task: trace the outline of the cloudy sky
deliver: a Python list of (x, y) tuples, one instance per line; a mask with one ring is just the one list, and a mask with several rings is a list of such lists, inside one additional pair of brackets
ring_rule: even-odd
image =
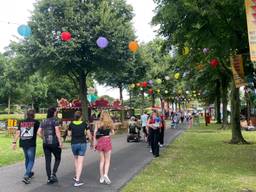
[[(1, 53), (4, 49), (4, 47), (8, 45), (11, 39), (15, 39), (15, 36), (18, 36), (17, 31), (17, 27), (21, 24), (26, 23), (29, 18), (31, 9), (33, 11), (33, 4), (36, 0), (5, 0), (1, 2), (0, 11), (0, 26), (1, 30), (0, 41), (0, 49)], [(133, 21), (134, 27), (139, 41), (142, 42), (142, 41), (147, 42), (153, 39), (155, 35), (154, 30), (150, 24), (150, 22), (154, 14), (153, 11), (155, 7), (153, 0), (128, 0), (126, 1), (134, 7), (135, 17)], [(112, 89), (108, 87), (106, 89), (99, 85), (98, 89), (99, 95), (107, 94), (113, 97), (117, 98), (119, 97), (118, 90)]]

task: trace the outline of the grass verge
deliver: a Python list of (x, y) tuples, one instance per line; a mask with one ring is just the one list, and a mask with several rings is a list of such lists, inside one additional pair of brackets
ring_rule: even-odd
[[(202, 125), (188, 130), (171, 145), (169, 145), (164, 153), (150, 164), (126, 186), (121, 190), (124, 192), (156, 192), (154, 191), (163, 192), (225, 192), (256, 191), (256, 144), (246, 145), (232, 145), (225, 143), (231, 139), (231, 130), (217, 130), (218, 126), (216, 125), (210, 125), (208, 128)], [(242, 132), (247, 141), (256, 141), (256, 132)]]

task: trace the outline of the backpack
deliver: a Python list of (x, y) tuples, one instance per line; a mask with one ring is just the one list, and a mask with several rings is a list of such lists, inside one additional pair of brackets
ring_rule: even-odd
[(44, 144), (50, 144), (48, 145), (54, 144), (58, 144), (58, 142), (55, 130), (56, 122), (55, 120), (51, 119), (47, 119), (43, 121), (43, 127), (42, 125), (43, 131), (43, 138)]

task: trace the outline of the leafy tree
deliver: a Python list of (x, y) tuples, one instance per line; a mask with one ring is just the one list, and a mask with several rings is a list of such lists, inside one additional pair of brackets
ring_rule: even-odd
[[(158, 4), (157, 13), (153, 20), (154, 24), (160, 24), (160, 33), (165, 36), (169, 45), (174, 45), (179, 48), (180, 54), (182, 49), (186, 46), (190, 48), (191, 52), (187, 57), (188, 64), (186, 66), (187, 68), (191, 67), (191, 64), (196, 64), (190, 62), (191, 57), (189, 56), (197, 55), (198, 48), (201, 52), (203, 48), (209, 48), (211, 58), (218, 58), (220, 62), (220, 66), (215, 71), (219, 73), (217, 83), (223, 88), (222, 92), (224, 93), (223, 98), (226, 99), (227, 88), (231, 79), (231, 72), (229, 62), (229, 56), (238, 53), (248, 53), (248, 43), (244, 2), (243, 0), (234, 1), (222, 0), (211, 1), (209, 0), (154, 0)], [(239, 90), (234, 87), (234, 83), (232, 82), (231, 102), (232, 114), (232, 136), (231, 143), (246, 143), (241, 133), (239, 116), (240, 112)], [(198, 74), (194, 74), (193, 77), (197, 78)], [(207, 63), (211, 62), (209, 59)]]
[[(31, 26), (33, 33), (31, 37), (22, 41), (20, 44), (13, 46), (18, 54), (22, 55), (26, 59), (21, 64), (33, 71), (40, 70), (45, 74), (52, 71), (56, 76), (67, 75), (73, 82), (75, 87), (79, 93), (82, 104), (84, 118), (88, 118), (87, 84), (86, 80), (89, 75), (100, 69), (108, 71), (113, 71), (122, 66), (122, 58), (127, 51), (127, 45), (133, 32), (131, 22), (133, 16), (131, 6), (128, 6), (124, 0), (97, 0), (93, 1), (89, 0), (42, 0), (37, 2), (29, 24)], [(101, 36), (106, 37), (110, 42), (108, 47), (104, 49), (99, 49), (96, 44), (96, 40)], [(72, 35), (72, 40), (65, 42), (60, 40), (60, 33), (68, 30)]]

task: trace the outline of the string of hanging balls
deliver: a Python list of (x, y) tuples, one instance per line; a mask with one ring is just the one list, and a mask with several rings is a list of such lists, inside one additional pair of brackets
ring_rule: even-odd
[[(218, 68), (216, 67), (220, 64), (219, 63), (218, 59), (214, 58), (212, 60), (211, 58), (210, 64), (213, 69)], [(182, 50), (182, 54), (184, 55), (188, 55), (190, 52), (190, 48), (186, 47), (185, 46)], [(203, 48), (202, 51), (206, 56), (210, 51), (210, 49), (208, 48)], [(200, 63), (197, 67), (197, 68), (199, 71), (203, 69), (203, 65), (201, 64)]]
[[(32, 35), (32, 31), (30, 27), (27, 25), (23, 25), (25, 24), (21, 25), (20, 25), (17, 30), (20, 36), (27, 38)], [(97, 39), (96, 43), (98, 47), (102, 49), (107, 48), (109, 44), (109, 40), (105, 37), (101, 36)], [(66, 42), (71, 41), (72, 37), (71, 33), (67, 31), (64, 31), (59, 34), (62, 41)], [(136, 53), (138, 51), (139, 47), (138, 42), (136, 41), (130, 41), (128, 45), (129, 50), (133, 53)]]

